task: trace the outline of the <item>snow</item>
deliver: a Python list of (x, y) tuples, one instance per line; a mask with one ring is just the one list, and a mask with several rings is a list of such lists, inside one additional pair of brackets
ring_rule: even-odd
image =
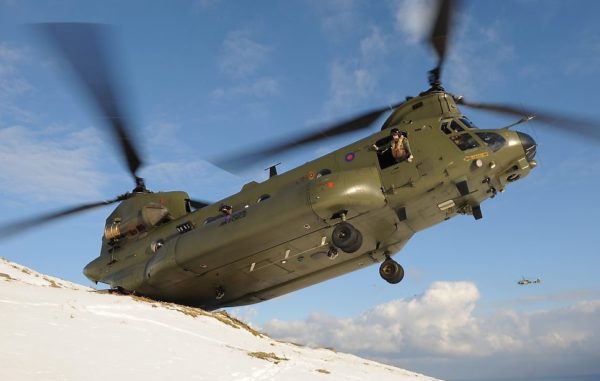
[(329, 349), (315, 349), (273, 340), (223, 312), (206, 312), (199, 309), (149, 300), (132, 296), (117, 295), (99, 291), (39, 273), (27, 268), (0, 258), (0, 380), (84, 380), (129, 379), (158, 380), (170, 379), (255, 381), (262, 380), (329, 380), (428, 381), (436, 379)]

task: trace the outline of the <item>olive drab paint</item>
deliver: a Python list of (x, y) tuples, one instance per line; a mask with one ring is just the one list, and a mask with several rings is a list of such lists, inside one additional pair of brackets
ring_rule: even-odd
[[(385, 261), (398, 252), (415, 233), (461, 214), (481, 217), (481, 204), (504, 190), (509, 182), (527, 176), (536, 163), (531, 155), (527, 156), (520, 133), (507, 129), (483, 130), (474, 128), (461, 113), (452, 96), (443, 91), (431, 90), (405, 102), (394, 111), (383, 125), (381, 131), (282, 174), (275, 175), (261, 183), (249, 182), (239, 192), (211, 205), (191, 211), (186, 192), (143, 192), (123, 201), (107, 219), (100, 256), (86, 266), (84, 272), (91, 281), (106, 283), (112, 287), (157, 299), (212, 309), (225, 306), (237, 306), (260, 302), (356, 270)], [(407, 132), (414, 160), (389, 164), (372, 145), (388, 139), (391, 127)], [(221, 204), (232, 205), (233, 212), (229, 220), (218, 210)], [(399, 270), (389, 262), (379, 273)], [(349, 224), (355, 230), (334, 229), (342, 223)], [(395, 284), (402, 274), (385, 280)], [(333, 243), (343, 244), (350, 239), (345, 251)]]

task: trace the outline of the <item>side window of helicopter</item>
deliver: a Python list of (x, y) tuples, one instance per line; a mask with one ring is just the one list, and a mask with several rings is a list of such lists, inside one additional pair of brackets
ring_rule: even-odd
[(491, 150), (495, 152), (502, 148), (506, 144), (506, 140), (500, 135), (496, 133), (486, 132), (478, 132), (477, 135)]
[(479, 146), (479, 144), (470, 134), (466, 133), (461, 133), (463, 134), (455, 135), (451, 136), (450, 139), (463, 151), (475, 148)]
[(472, 121), (465, 116), (462, 116), (460, 119), (460, 120), (464, 125), (470, 129), (477, 129), (478, 127), (474, 125)]
[(389, 148), (391, 143), (391, 136), (387, 136), (378, 140), (374, 145), (376, 149), (379, 165), (382, 170), (398, 163), (396, 161), (393, 157)]
[(442, 124), (441, 129), (446, 135), (449, 135), (456, 132), (463, 132), (464, 128), (459, 124), (455, 121), (453, 120), (450, 122), (446, 122)]

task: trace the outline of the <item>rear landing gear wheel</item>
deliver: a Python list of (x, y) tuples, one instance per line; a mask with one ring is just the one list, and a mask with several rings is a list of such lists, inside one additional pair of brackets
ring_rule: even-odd
[(397, 284), (403, 279), (404, 275), (404, 269), (400, 264), (388, 257), (381, 265), (379, 271), (381, 277), (389, 283), (393, 284)]
[(340, 222), (335, 228), (332, 234), (332, 240), (335, 246), (347, 253), (351, 253), (355, 252), (360, 249), (363, 240), (362, 235), (356, 228), (349, 223), (345, 222)]

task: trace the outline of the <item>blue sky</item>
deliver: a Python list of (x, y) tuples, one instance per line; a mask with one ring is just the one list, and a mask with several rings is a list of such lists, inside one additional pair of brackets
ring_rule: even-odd
[[(423, 44), (429, 1), (154, 1), (0, 1), (0, 191), (1, 223), (79, 203), (112, 198), (132, 188), (131, 180), (100, 122), (52, 54), (25, 24), (52, 21), (84, 21), (114, 25), (115, 58), (126, 102), (132, 113), (146, 165), (140, 173), (152, 190), (184, 190), (197, 199), (218, 200), (239, 190), (245, 182), (265, 180), (267, 174), (258, 168), (237, 177), (216, 168), (204, 160), (221, 152), (236, 151), (271, 137), (317, 126), (398, 101), (427, 89), (426, 72), (436, 64), (431, 49)], [(600, 159), (597, 142), (586, 141), (533, 121), (519, 128), (538, 141), (538, 169), (483, 206), (483, 220), (461, 216), (416, 235), (396, 257), (408, 272), (402, 283), (392, 286), (379, 279), (377, 265), (265, 303), (231, 311), (277, 337), (360, 354), (446, 379), (600, 374), (600, 292), (598, 234)], [(459, 13), (443, 78), (447, 90), (476, 101), (508, 103), (600, 120), (596, 91), (600, 86), (600, 5), (593, 1), (465, 1)], [(0, 255), (43, 272), (90, 286), (80, 269), (98, 254), (107, 208), (86, 213), (0, 242)], [(363, 136), (358, 134), (274, 158), (282, 172)], [(517, 120), (462, 109), (477, 125), (487, 128), (502, 127)], [(542, 278), (542, 284), (524, 287), (516, 285), (521, 276)]]

